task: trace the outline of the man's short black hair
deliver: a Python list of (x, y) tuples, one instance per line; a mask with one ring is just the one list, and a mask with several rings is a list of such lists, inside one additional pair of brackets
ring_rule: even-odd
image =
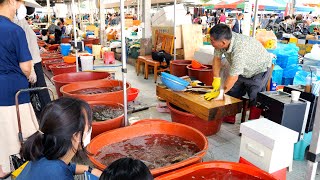
[(214, 39), (215, 40), (223, 40), (221, 39), (231, 40), (232, 36), (232, 32), (230, 28), (228, 28), (230, 27), (224, 24), (218, 24), (216, 25), (212, 28), (210, 30), (210, 37), (211, 35)]

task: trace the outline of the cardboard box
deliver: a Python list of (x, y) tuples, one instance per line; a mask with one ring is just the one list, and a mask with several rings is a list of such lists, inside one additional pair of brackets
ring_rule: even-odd
[(294, 37), (291, 37), (289, 40), (290, 43), (298, 43), (298, 39)]
[(306, 45), (304, 44), (296, 44), (297, 47), (299, 47), (299, 50), (305, 50), (306, 49)]
[(298, 54), (304, 56), (306, 54), (306, 50), (299, 50)]
[[(154, 46), (155, 40), (156, 34), (155, 36), (157, 29), (159, 33), (162, 33), (174, 35), (174, 27), (172, 26), (153, 26), (152, 29), (152, 46)], [(176, 26), (176, 48), (179, 49), (183, 48), (182, 35), (182, 27), (180, 26)]]
[(306, 40), (316, 40), (316, 37), (312, 35), (307, 35), (306, 38)]
[(314, 44), (306, 44), (306, 53), (310, 53), (312, 49), (313, 45)]

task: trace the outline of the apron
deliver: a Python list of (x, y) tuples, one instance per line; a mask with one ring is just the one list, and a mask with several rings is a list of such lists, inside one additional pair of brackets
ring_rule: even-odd
[[(0, 106), (0, 165), (2, 165), (3, 171), (6, 173), (11, 171), (10, 167), (10, 163), (9, 156), (15, 154), (19, 153), (21, 146), (18, 137), (18, 124), (17, 119), (16, 106), (14, 105), (12, 106)], [(31, 103), (20, 104), (19, 107), (21, 119), (21, 127), (24, 140), (30, 136), (38, 130), (38, 122), (33, 109)]]

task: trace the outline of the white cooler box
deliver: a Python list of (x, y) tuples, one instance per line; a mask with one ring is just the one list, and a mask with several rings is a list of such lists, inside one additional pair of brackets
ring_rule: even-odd
[(273, 173), (288, 167), (292, 167), (294, 145), (298, 140), (299, 133), (264, 118), (260, 118), (262, 119), (253, 120), (241, 124), (240, 129), (240, 133), (242, 133), (240, 151), (240, 156), (261, 169), (269, 173)]

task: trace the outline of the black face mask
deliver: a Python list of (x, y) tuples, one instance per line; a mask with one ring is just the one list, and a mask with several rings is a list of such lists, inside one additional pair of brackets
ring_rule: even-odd
[(31, 15), (35, 12), (35, 8), (31, 7), (26, 7), (27, 11), (27, 15)]

